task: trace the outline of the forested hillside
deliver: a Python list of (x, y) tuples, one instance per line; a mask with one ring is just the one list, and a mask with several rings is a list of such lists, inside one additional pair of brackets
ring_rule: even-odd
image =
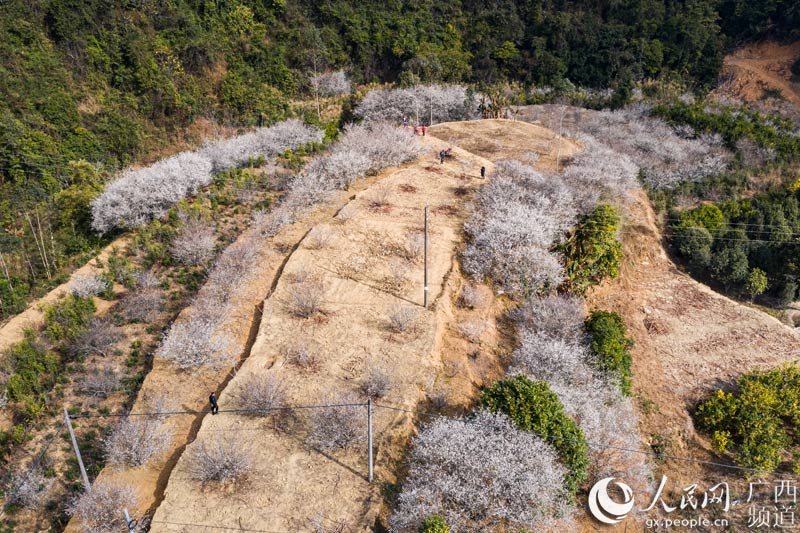
[[(175, 144), (198, 144), (211, 125), (239, 128), (268, 124), (297, 113), (290, 102), (313, 93), (312, 75), (344, 68), (354, 82), (466, 81), (481, 84), (509, 81), (560, 86), (567, 80), (578, 85), (605, 89), (645, 78), (679, 78), (689, 85), (706, 86), (716, 78), (724, 49), (742, 40), (766, 36), (790, 39), (800, 26), (798, 2), (776, 0), (754, 4), (736, 0), (627, 0), (619, 2), (498, 0), (490, 3), (468, 0), (459, 2), (348, 0), (199, 1), (195, 0), (54, 0), (34, 2), (11, 0), (0, 4), (0, 254), (0, 318), (19, 311), (36, 288), (51, 286), (68, 264), (102, 244), (90, 230), (88, 205), (112, 174), (129, 164), (160, 155)], [(316, 114), (309, 114), (305, 120), (318, 121)]]

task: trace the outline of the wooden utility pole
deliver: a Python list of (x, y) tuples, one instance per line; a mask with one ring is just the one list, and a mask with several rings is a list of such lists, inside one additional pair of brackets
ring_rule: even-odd
[(428, 306), (428, 206), (425, 206), (424, 211), (424, 251), (423, 249), (424, 257), (424, 307), (427, 308)]

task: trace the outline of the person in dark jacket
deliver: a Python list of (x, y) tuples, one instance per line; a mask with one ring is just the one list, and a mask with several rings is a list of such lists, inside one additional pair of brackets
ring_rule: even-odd
[(212, 392), (209, 397), (209, 401), (211, 405), (211, 412), (212, 416), (217, 414), (219, 410), (216, 395), (215, 397), (215, 392)]
[(480, 170), (480, 174), (481, 178), (485, 178), (485, 173), (486, 171), (485, 166), (482, 166)]

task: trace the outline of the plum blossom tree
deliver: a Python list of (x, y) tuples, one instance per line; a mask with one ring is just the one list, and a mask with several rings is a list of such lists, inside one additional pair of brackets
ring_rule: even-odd
[(295, 119), (291, 119), (241, 135), (208, 143), (203, 147), (202, 152), (212, 163), (214, 171), (217, 172), (246, 165), (251, 159), (262, 157), (269, 159), (281, 154), (288, 149), (295, 149), (304, 144), (322, 141), (324, 134), (321, 130)]
[[(113, 533), (127, 529), (126, 521), (119, 509), (136, 507), (137, 499), (136, 494), (132, 487), (108, 481), (99, 481), (92, 485), (92, 492), (84, 492), (74, 500), (67, 509), (67, 513), (77, 519), (83, 532), (88, 533)], [(141, 523), (137, 531), (146, 531), (146, 524)]]
[(200, 314), (187, 320), (174, 323), (162, 341), (155, 356), (174, 362), (180, 368), (186, 370), (195, 370), (203, 368), (218, 368), (231, 364), (236, 355), (233, 350), (234, 343), (231, 337), (224, 331), (218, 331), (218, 323), (209, 317)]
[(732, 154), (725, 147), (720, 135), (696, 135), (692, 129), (673, 128), (664, 121), (648, 116), (650, 110), (645, 106), (636, 106), (617, 111), (589, 112), (582, 114), (579, 128), (585, 133), (600, 141), (618, 154), (624, 154), (637, 166), (641, 168), (643, 181), (652, 188), (668, 189), (685, 180), (695, 181), (717, 174), (726, 169), (732, 159)]
[(476, 198), (474, 213), (464, 228), (471, 237), (463, 256), (463, 265), (467, 273), (478, 278), (489, 277), (495, 283), (512, 293), (527, 294), (551, 290), (561, 282), (564, 276), (563, 268), (556, 256), (549, 251), (557, 239), (574, 223), (578, 212), (569, 189), (558, 175), (547, 176), (517, 161), (498, 162), (493, 179), (481, 189)]
[(419, 85), (409, 88), (382, 89), (370, 91), (355, 110), (355, 114), (367, 121), (386, 120), (397, 123), (405, 116), (410, 116), (411, 120), (426, 124), (432, 121), (434, 123), (478, 118), (477, 103), (474, 96), (470, 98), (464, 85), (436, 85)]
[(109, 184), (101, 195), (92, 202), (92, 228), (99, 233), (105, 233), (115, 228), (132, 228), (145, 224), (155, 218), (163, 216), (170, 207), (182, 199), (194, 193), (201, 187), (211, 183), (212, 169), (211, 159), (198, 152), (186, 152), (162, 160), (148, 167), (126, 170), (114, 181)]
[(354, 180), (369, 174), (376, 173), (385, 168), (401, 164), (418, 157), (424, 150), (418, 139), (399, 128), (381, 121), (364, 124), (352, 124), (347, 126), (340, 141), (333, 145), (329, 152), (311, 161), (300, 175), (296, 176), (290, 183), (290, 191), (284, 205), (295, 210), (306, 207), (322, 200), (335, 190), (344, 189)]
[(322, 73), (312, 76), (310, 83), (316, 90), (320, 96), (327, 97), (349, 94), (351, 91), (351, 84), (344, 70)]
[(206, 144), (200, 151), (184, 152), (157, 162), (147, 167), (126, 170), (107, 186), (102, 194), (92, 202), (92, 228), (99, 233), (106, 233), (115, 228), (131, 228), (143, 225), (153, 219), (163, 216), (169, 208), (184, 198), (193, 194), (200, 188), (210, 184), (213, 173), (244, 165), (253, 158), (260, 157), (271, 158), (310, 142), (320, 142), (324, 136), (322, 131), (296, 120), (289, 120), (236, 137)]
[(189, 266), (194, 266), (206, 263), (213, 257), (216, 245), (216, 236), (212, 225), (199, 220), (190, 220), (182, 227), (178, 233), (172, 240), (170, 247), (170, 253), (172, 257), (180, 263)]
[(414, 440), (408, 461), (410, 469), (390, 522), (392, 529), (401, 532), (416, 531), (430, 515), (441, 515), (453, 531), (491, 531), (500, 528), (514, 530), (525, 528), (532, 530), (546, 530), (558, 520), (566, 522), (570, 519), (563, 486), (565, 468), (560, 464), (553, 448), (532, 433), (518, 430), (504, 414), (480, 410), (465, 419), (439, 418), (424, 428)]
[(110, 436), (105, 439), (104, 444), (107, 461), (110, 465), (121, 468), (142, 466), (148, 462), (154, 457), (168, 448), (173, 437), (160, 419), (145, 417), (127, 417), (116, 426)]
[(82, 275), (80, 276), (76, 276), (70, 283), (70, 289), (73, 294), (81, 298), (88, 298), (103, 293), (108, 287), (109, 281), (99, 275)]

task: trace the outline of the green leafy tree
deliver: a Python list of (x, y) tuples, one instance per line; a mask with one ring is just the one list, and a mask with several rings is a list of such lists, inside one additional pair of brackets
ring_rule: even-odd
[(679, 253), (688, 260), (691, 267), (696, 270), (701, 271), (709, 266), (712, 254), (711, 252), (713, 241), (713, 237), (707, 228), (697, 225), (693, 222), (689, 221), (683, 221), (675, 228), (674, 239)]
[(563, 405), (556, 394), (551, 391), (547, 383), (543, 381), (533, 381), (522, 374), (496, 383), (481, 393), (480, 404), (494, 412), (500, 411), (509, 416), (518, 428), (525, 431), (532, 431), (551, 444), (558, 452), (561, 459), (571, 472), (565, 479), (565, 487), (573, 494), (588, 475), (588, 448), (582, 431), (575, 422), (564, 413)]
[(748, 275), (745, 284), (745, 291), (749, 293), (751, 302), (758, 296), (764, 293), (767, 289), (769, 285), (767, 276), (765, 272), (758, 268), (754, 268)]
[(729, 228), (717, 236), (712, 247), (712, 256), (709, 266), (712, 277), (724, 285), (725, 290), (730, 290), (731, 286), (739, 285), (744, 283), (750, 270), (749, 255), (752, 250), (747, 233), (743, 230), (738, 228), (734, 229)]
[(564, 284), (565, 289), (576, 294), (584, 294), (590, 286), (598, 284), (606, 278), (616, 278), (619, 273), (622, 254), (622, 244), (617, 237), (619, 226), (619, 217), (615, 208), (606, 204), (601, 204), (581, 220), (566, 242), (558, 247), (564, 258), (567, 279)]
[(680, 213), (679, 217), (681, 224), (691, 225), (704, 228), (713, 236), (717, 235), (725, 226), (725, 216), (720, 208), (713, 204), (705, 204), (696, 208)]
[(710, 398), (699, 404), (695, 412), (699, 426), (710, 433), (714, 444), (720, 452), (729, 451), (734, 452), (737, 464), (750, 468), (768, 471), (776, 471), (784, 454), (799, 444), (795, 429), (800, 422), (800, 413), (796, 407), (800, 402), (800, 369), (794, 365), (763, 372), (757, 371), (743, 375), (737, 382), (736, 390), (729, 392), (719, 390)]
[(631, 367), (632, 359), (629, 351), (633, 344), (633, 340), (628, 337), (626, 327), (621, 316), (616, 313), (602, 310), (593, 310), (585, 323), (585, 329), (590, 338), (590, 348), (596, 360), (596, 364), (599, 369), (611, 375), (617, 380), (622, 391), (626, 395), (631, 395)]

